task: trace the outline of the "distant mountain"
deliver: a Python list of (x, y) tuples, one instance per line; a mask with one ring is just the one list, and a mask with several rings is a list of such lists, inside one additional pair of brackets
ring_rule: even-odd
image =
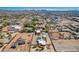
[(79, 13), (79, 7), (0, 7), (0, 12), (19, 12), (23, 11), (21, 12), (26, 11), (36, 11), (49, 12), (47, 11), (52, 12), (68, 12)]
[(29, 10), (33, 10), (37, 11), (40, 10), (38, 11), (42, 10), (53, 11), (79, 11), (79, 7), (0, 7), (0, 10), (4, 10), (5, 12), (5, 10), (10, 11), (20, 11)]

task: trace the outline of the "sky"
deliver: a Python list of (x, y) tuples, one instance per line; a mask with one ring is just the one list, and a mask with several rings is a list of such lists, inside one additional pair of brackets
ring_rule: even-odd
[(72, 10), (79, 11), (79, 7), (0, 7), (0, 10), (14, 10), (12, 11), (21, 10), (43, 10), (56, 11), (67, 11)]

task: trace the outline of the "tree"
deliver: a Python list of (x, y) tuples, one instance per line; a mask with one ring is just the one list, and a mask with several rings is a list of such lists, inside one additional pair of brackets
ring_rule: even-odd
[(37, 18), (33, 18), (32, 21), (38, 21), (38, 19)]
[(79, 28), (76, 28), (76, 32), (79, 32)]
[(9, 25), (9, 22), (8, 21), (4, 21), (3, 24), (4, 27)]
[(0, 42), (0, 49), (3, 45), (4, 44)]

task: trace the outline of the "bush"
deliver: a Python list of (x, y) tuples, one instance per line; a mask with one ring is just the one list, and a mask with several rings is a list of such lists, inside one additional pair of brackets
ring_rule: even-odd
[(38, 21), (38, 19), (34, 18), (33, 17), (32, 21)]
[(3, 45), (4, 44), (0, 42), (0, 49)]

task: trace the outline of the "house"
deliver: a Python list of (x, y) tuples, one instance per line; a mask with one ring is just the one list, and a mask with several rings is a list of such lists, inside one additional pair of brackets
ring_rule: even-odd
[(40, 35), (41, 33), (41, 29), (37, 29), (36, 31), (35, 29), (35, 34)]
[(36, 41), (38, 45), (45, 45), (46, 43), (46, 41), (41, 37), (37, 37), (37, 40)]
[(8, 31), (11, 33), (17, 32), (22, 30), (23, 28), (23, 26), (21, 25), (11, 25), (8, 27)]
[(20, 37), (20, 38), (17, 39), (16, 43), (18, 43), (18, 45), (22, 45), (25, 44), (25, 39), (24, 39)]

